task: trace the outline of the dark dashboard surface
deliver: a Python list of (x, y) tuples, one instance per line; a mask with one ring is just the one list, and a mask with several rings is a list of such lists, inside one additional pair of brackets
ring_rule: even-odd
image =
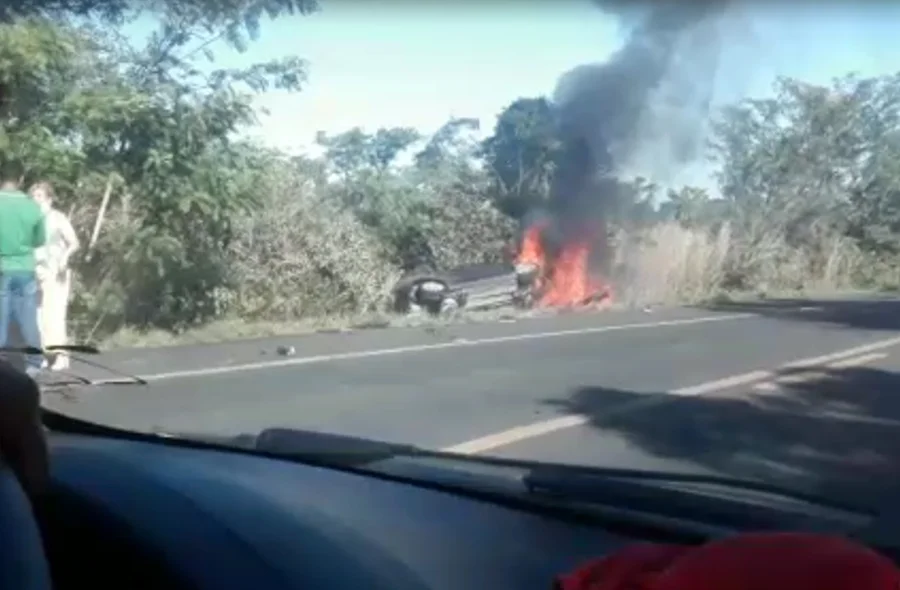
[(554, 576), (589, 558), (604, 554), (629, 541), (593, 527), (576, 525), (438, 491), (323, 468), (239, 454), (74, 435), (51, 436), (54, 486), (79, 505), (92, 507), (94, 520), (137, 541), (146, 555), (154, 555), (161, 567), (177, 572), (182, 586), (201, 589), (294, 588), (445, 589), (550, 589)]

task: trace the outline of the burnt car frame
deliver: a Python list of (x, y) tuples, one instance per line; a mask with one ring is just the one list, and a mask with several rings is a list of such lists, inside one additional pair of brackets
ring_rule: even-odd
[(475, 309), (486, 309), (513, 305), (529, 307), (534, 300), (532, 292), (538, 275), (537, 268), (529, 265), (497, 264), (476, 264), (457, 268), (442, 272), (425, 269), (419, 269), (402, 277), (393, 289), (393, 307), (395, 312), (404, 314), (425, 313), (436, 315), (448, 314), (462, 308)]

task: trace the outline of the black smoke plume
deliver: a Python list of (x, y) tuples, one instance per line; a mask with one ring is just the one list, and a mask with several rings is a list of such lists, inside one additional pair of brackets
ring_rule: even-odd
[[(711, 97), (720, 47), (716, 22), (726, 6), (722, 1), (702, 0), (679, 2), (662, 0), (646, 5), (614, 1), (596, 2), (600, 7), (619, 16), (630, 28), (625, 44), (604, 63), (579, 66), (560, 77), (553, 97), (558, 132), (565, 148), (558, 162), (552, 191), (551, 212), (558, 220), (576, 220), (599, 214), (604, 218), (623, 190), (621, 177), (636, 172), (649, 177), (667, 172), (659, 168), (676, 166), (694, 160), (702, 146), (702, 125), (705, 121)], [(640, 168), (651, 161), (650, 175)]]

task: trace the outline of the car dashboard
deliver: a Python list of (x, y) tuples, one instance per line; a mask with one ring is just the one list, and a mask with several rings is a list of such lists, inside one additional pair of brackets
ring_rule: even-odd
[[(49, 437), (52, 470), (50, 490), (35, 504), (36, 523), (27, 517), (26, 500), (8, 470), (0, 469), (0, 525), (17, 542), (5, 544), (0, 556), (0, 587), (46, 590), (48, 573), (56, 590), (83, 588), (192, 590), (336, 588), (406, 589), (551, 589), (556, 576), (635, 542), (696, 543), (749, 530), (795, 530), (851, 535), (897, 561), (900, 553), (897, 537), (900, 509), (889, 508), (876, 515), (786, 494), (754, 492), (746, 481), (724, 493), (690, 490), (672, 480), (648, 497), (642, 484), (617, 485), (607, 472), (601, 486), (603, 501), (580, 502), (582, 477), (564, 466), (568, 500), (541, 501), (538, 497), (560, 483), (553, 474), (561, 467), (529, 463), (526, 479), (507, 474), (524, 465), (406, 451), (396, 445), (347, 440), (341, 443), (331, 435), (261, 434), (245, 449), (215, 443), (116, 431), (84, 424), (77, 430), (53, 431)], [(269, 456), (260, 448), (288, 447), (295, 444), (292, 459)]]
[(38, 511), (56, 589), (82, 587), (228, 589), (365, 588), (390, 590), (512, 588), (519, 590), (551, 588), (554, 577), (586, 559), (605, 554), (632, 540), (612, 535), (599, 528), (526, 512), (445, 492), (342, 471), (233, 452), (171, 446), (141, 441), (54, 434), (51, 438), (53, 492)]

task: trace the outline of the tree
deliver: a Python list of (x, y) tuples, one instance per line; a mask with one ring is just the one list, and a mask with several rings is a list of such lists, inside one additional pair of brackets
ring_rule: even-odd
[(108, 19), (120, 18), (128, 8), (129, 4), (126, 0), (5, 0), (0, 7), (0, 23), (8, 23), (17, 18), (42, 17), (57, 17), (72, 15), (82, 17), (92, 15), (98, 15)]
[(726, 109), (714, 127), (714, 156), (722, 166), (719, 179), (723, 195), (737, 206), (741, 212), (779, 213), (771, 222), (780, 224), (779, 230), (788, 232), (799, 228), (789, 227), (812, 217), (835, 222), (844, 217), (850, 192), (862, 182), (860, 163), (885, 147), (885, 134), (893, 123), (885, 126), (884, 116), (891, 116), (867, 89), (880, 83), (874, 80), (860, 81), (851, 76), (837, 81), (832, 88), (817, 87), (787, 79), (777, 81), (775, 98), (763, 100), (748, 100)]
[(205, 73), (196, 62), (203, 57), (196, 50), (182, 51), (214, 22), (223, 27), (217, 35), (231, 37), (234, 21), (176, 7), (165, 16), (160, 29), (138, 54), (116, 52), (123, 78), (113, 87), (107, 86), (109, 100), (130, 108), (109, 110), (101, 128), (107, 131), (86, 149), (97, 160), (108, 160), (123, 178), (142, 224), (133, 241), (146, 251), (134, 273), (139, 277), (151, 277), (147, 295), (135, 299), (125, 317), (130, 323), (158, 325), (167, 321), (194, 323), (221, 313), (214, 295), (225, 279), (227, 263), (221, 256), (230, 241), (232, 215), (253, 206), (257, 197), (223, 171), (247, 169), (239, 165), (247, 153), (231, 146), (232, 133), (256, 122), (252, 94), (272, 88), (298, 91), (304, 79), (304, 63), (298, 58), (253, 65), (243, 70), (214, 69)]
[(551, 104), (544, 98), (522, 98), (511, 103), (499, 116), (493, 134), (483, 143), (483, 156), (489, 169), (493, 174), (495, 200), (499, 208), (512, 217), (521, 218), (528, 212), (544, 204), (550, 196), (553, 175), (557, 167), (556, 161), (564, 147), (556, 134)]
[(334, 173), (346, 179), (358, 178), (361, 174), (384, 174), (396, 161), (398, 157), (421, 138), (418, 132), (410, 128), (380, 128), (373, 134), (368, 134), (358, 127), (331, 137), (321, 131), (317, 136), (317, 142), (325, 151), (325, 158), (329, 163)]
[(435, 171), (451, 162), (461, 163), (474, 155), (473, 145), (462, 135), (466, 132), (477, 131), (480, 127), (480, 123), (477, 119), (467, 118), (452, 118), (430, 137), (425, 146), (415, 157), (415, 164), (422, 170)]
[(720, 166), (719, 180), (721, 192), (729, 205), (729, 216), (736, 236), (743, 244), (741, 251), (752, 253), (755, 264), (770, 264), (792, 248), (807, 251), (810, 266), (822, 268), (827, 264), (836, 240), (849, 237), (864, 251), (876, 256), (897, 251), (900, 226), (900, 170), (896, 166), (900, 125), (900, 76), (866, 78), (850, 75), (835, 80), (828, 88), (782, 78), (775, 85), (775, 97), (763, 100), (746, 100), (725, 109), (713, 127), (712, 157)]
[(370, 135), (358, 127), (332, 136), (320, 132), (317, 136), (317, 142), (324, 150), (324, 160), (330, 173), (342, 181), (335, 193), (345, 205), (353, 209), (370, 225), (377, 228), (393, 210), (402, 206), (403, 196), (408, 194), (413, 187), (405, 180), (390, 173), (398, 158), (421, 138), (417, 131), (407, 128), (383, 128)]
[(668, 190), (667, 210), (671, 211), (671, 218), (688, 227), (695, 226), (701, 227), (712, 224), (715, 220), (715, 206), (706, 190), (694, 187), (687, 186), (676, 190)]
[(165, 21), (197, 24), (214, 38), (226, 38), (238, 46), (246, 43), (245, 35), (254, 38), (258, 35), (260, 22), (263, 16), (273, 19), (281, 16), (295, 14), (309, 14), (319, 9), (316, 0), (149, 0), (137, 3), (126, 0), (5, 0), (0, 7), (0, 24), (9, 23), (18, 18), (42, 17), (57, 20), (73, 17), (88, 18), (100, 21), (103, 25), (117, 25), (140, 14), (151, 13), (159, 16)]
[(66, 90), (78, 84), (90, 71), (90, 62), (83, 57), (89, 50), (89, 44), (72, 29), (56, 27), (51, 23), (40, 20), (29, 20), (0, 27), (0, 88), (4, 89), (0, 102), (0, 158), (5, 169), (14, 168), (23, 172), (27, 179), (43, 174), (51, 174), (55, 178), (74, 179), (84, 155), (75, 147), (77, 134), (72, 133), (72, 101)]
[[(116, 246), (116, 258), (94, 257), (82, 274), (88, 280), (116, 285), (121, 321), (137, 325), (157, 325), (177, 328), (201, 322), (222, 312), (215, 293), (227, 284), (227, 263), (222, 256), (230, 240), (233, 215), (252, 207), (257, 197), (252, 186), (232, 173), (250, 174), (247, 147), (232, 144), (233, 133), (256, 122), (253, 94), (272, 88), (298, 91), (305, 78), (305, 64), (298, 57), (258, 64), (242, 70), (220, 69), (200, 63), (215, 58), (209, 50), (216, 39), (243, 48), (242, 30), (255, 37), (261, 16), (287, 10), (307, 11), (315, 5), (308, 2), (208, 2), (190, 5), (160, 2), (147, 6), (159, 16), (160, 26), (143, 48), (127, 45), (114, 31), (105, 33), (95, 20), (77, 25), (37, 16), (0, 25), (0, 88), (5, 89), (0, 112), (4, 165), (25, 169), (27, 178), (51, 178), (71, 205), (96, 209), (98, 204), (84, 202), (84, 190), (96, 176), (116, 182), (118, 202), (129, 211), (131, 227)], [(60, 5), (34, 5), (32, 13), (43, 14)]]

